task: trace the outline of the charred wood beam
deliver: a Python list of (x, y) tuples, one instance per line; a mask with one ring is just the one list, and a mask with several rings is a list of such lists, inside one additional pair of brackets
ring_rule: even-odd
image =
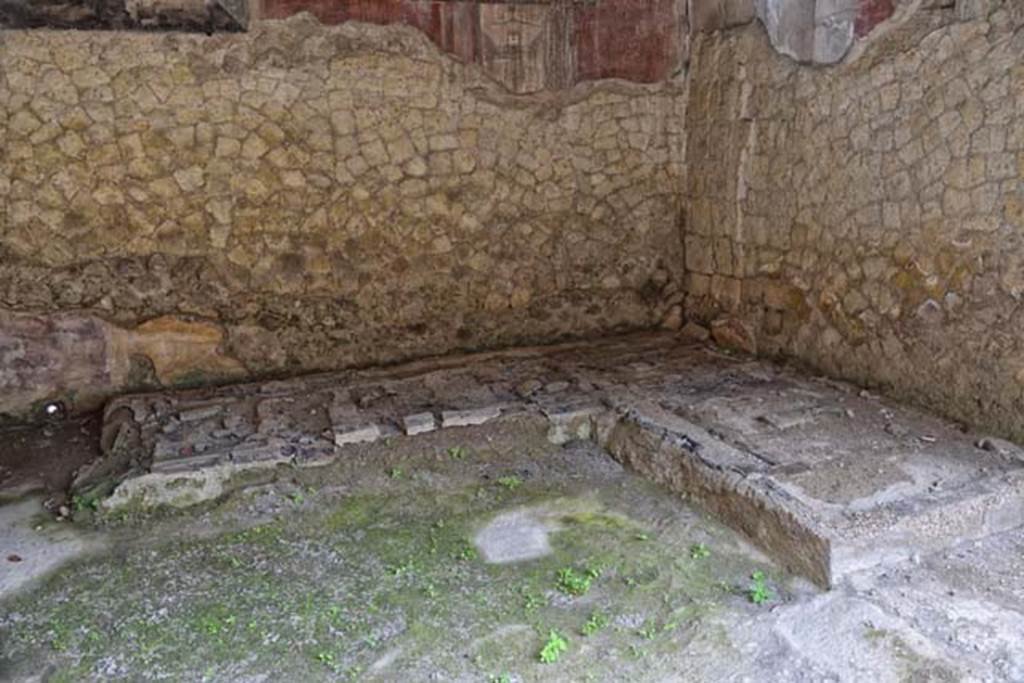
[(0, 28), (16, 29), (37, 28), (120, 30), (154, 30), (204, 32), (233, 32), (246, 30), (249, 22), (248, 0), (0, 0)]

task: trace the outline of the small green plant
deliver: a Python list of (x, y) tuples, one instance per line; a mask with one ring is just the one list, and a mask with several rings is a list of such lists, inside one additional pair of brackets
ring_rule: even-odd
[(695, 560), (703, 559), (707, 558), (711, 555), (711, 551), (705, 543), (698, 543), (690, 546), (690, 557)]
[(393, 565), (388, 568), (391, 575), (397, 577), (408, 574), (414, 573), (415, 569), (414, 563), (410, 562), (406, 562), (398, 565)]
[(546, 604), (546, 600), (541, 596), (531, 592), (528, 588), (524, 588), (522, 592), (524, 600), (523, 601), (523, 607), (525, 615), (529, 615), (535, 612)]
[(92, 495), (75, 495), (72, 499), (72, 507), (73, 511), (78, 512), (85, 510), (98, 511), (99, 507), (99, 497)]
[(646, 622), (637, 632), (637, 635), (645, 639), (650, 640), (654, 639), (658, 633), (658, 629), (655, 623), (650, 622)]
[(65, 621), (58, 617), (50, 622), (50, 629), (53, 634), (50, 641), (50, 645), (54, 650), (59, 652), (67, 650), (71, 643), (72, 629)]
[(498, 484), (510, 491), (513, 491), (521, 486), (523, 482), (520, 477), (512, 475), (499, 478), (497, 481)]
[(233, 615), (226, 615), (220, 616), (211, 613), (200, 616), (198, 620), (198, 625), (201, 631), (207, 635), (212, 636), (218, 636), (226, 632), (236, 624), (236, 617)]
[(631, 656), (636, 659), (641, 659), (647, 656), (647, 651), (640, 647), (635, 644), (631, 644), (629, 647), (629, 651)]
[(565, 594), (573, 596), (582, 596), (588, 592), (592, 584), (593, 579), (600, 576), (600, 570), (594, 570), (588, 569), (583, 572), (579, 572), (570, 567), (559, 570), (557, 577), (557, 586), (558, 590)]
[(585, 636), (589, 636), (593, 635), (607, 626), (609, 622), (608, 616), (600, 612), (594, 612), (591, 615), (581, 628), (581, 634)]
[(887, 630), (878, 628), (869, 622), (865, 623), (865, 638), (870, 641), (876, 641), (886, 637), (891, 633)]
[(464, 459), (468, 453), (467, 449), (461, 446), (452, 446), (454, 447), (449, 447), (446, 451), (449, 457), (459, 460)]
[(328, 652), (318, 652), (315, 657), (317, 661), (326, 666), (333, 668), (335, 664), (335, 658), (333, 654)]
[(304, 501), (304, 495), (301, 491), (297, 491), (288, 496), (295, 505), (301, 505)]
[(404, 475), (403, 469), (396, 467), (389, 469), (388, 474), (391, 479), (401, 479)]
[(646, 541), (650, 540), (650, 534), (642, 532), (638, 533), (634, 536), (635, 540), (642, 541)]
[(551, 630), (545, 643), (539, 654), (539, 659), (542, 663), (549, 664), (557, 662), (563, 653), (567, 651), (568, 647), (568, 641), (560, 634), (556, 630)]
[(503, 673), (501, 674), (494, 674), (489, 677), (489, 683), (511, 683), (513, 678), (507, 673)]
[(747, 594), (751, 602), (757, 605), (761, 605), (772, 599), (772, 594), (766, 583), (766, 577), (763, 571), (757, 570), (751, 574), (752, 581), (748, 588)]
[(469, 561), (477, 559), (478, 554), (475, 548), (468, 543), (464, 543), (461, 547), (452, 554), (454, 560)]

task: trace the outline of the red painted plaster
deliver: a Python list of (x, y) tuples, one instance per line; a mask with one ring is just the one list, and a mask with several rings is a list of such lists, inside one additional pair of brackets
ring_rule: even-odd
[(894, 11), (894, 7), (893, 0), (862, 0), (858, 14), (855, 23), (855, 33), (857, 37), (863, 37), (870, 33), (877, 25), (891, 17)]
[(668, 78), (679, 64), (681, 38), (675, 0), (600, 0), (594, 3), (527, 3), (514, 5), (504, 2), (457, 0), (264, 0), (263, 18), (281, 19), (306, 10), (326, 24), (336, 24), (351, 20), (381, 24), (402, 23), (420, 29), (445, 51), (464, 61), (483, 65), (495, 63), (493, 55), (507, 47), (500, 44), (505, 33), (484, 6), (518, 7), (533, 20), (542, 15), (545, 26), (537, 40), (567, 42), (568, 44), (549, 44), (539, 50), (522, 50), (523, 60), (540, 60), (535, 69), (547, 74), (546, 83), (562, 86), (585, 80), (615, 77), (640, 82), (654, 82)]
[(607, 1), (578, 6), (575, 19), (578, 79), (620, 78), (642, 82), (654, 82), (667, 78), (679, 63), (680, 29), (675, 0), (620, 1), (615, 2)]

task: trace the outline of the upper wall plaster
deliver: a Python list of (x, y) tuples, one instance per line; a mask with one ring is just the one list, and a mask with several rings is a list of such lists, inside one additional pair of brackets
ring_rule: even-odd
[(618, 78), (639, 82), (661, 82), (677, 73), (686, 54), (685, 28), (687, 24), (685, 0), (606, 0), (581, 2), (574, 0), (533, 0), (529, 2), (508, 2), (504, 0), (262, 0), (258, 13), (265, 18), (284, 18), (308, 10), (326, 24), (360, 21), (385, 24), (400, 23), (417, 27), (448, 53), (467, 63), (479, 63), (489, 74), (511, 91), (522, 93), (566, 88), (585, 80)]

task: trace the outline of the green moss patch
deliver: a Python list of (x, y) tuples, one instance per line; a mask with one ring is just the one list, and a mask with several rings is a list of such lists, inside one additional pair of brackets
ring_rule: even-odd
[[(142, 676), (184, 680), (225, 680), (263, 674), (273, 680), (426, 679), (430, 677), (508, 680), (573, 679), (659, 680), (669, 655), (685, 647), (692, 629), (730, 600), (751, 609), (734, 590), (751, 573), (751, 562), (729, 533), (701, 518), (667, 493), (631, 475), (600, 470), (579, 474), (568, 453), (555, 448), (528, 476), (517, 475), (517, 486), (493, 485), (509, 471), (526, 471), (516, 456), (482, 458), (469, 467), (464, 460), (401, 460), (404, 477), (388, 477), (357, 463), (237, 492), (214, 507), (128, 524), (114, 554), (68, 566), (43, 585), (0, 606), (0, 654), (15, 674), (50, 667), (56, 680), (104, 680)], [(474, 532), (500, 512), (527, 507), (555, 521), (550, 556), (509, 565), (486, 565), (472, 543)], [(553, 631), (572, 644), (544, 663), (538, 656)], [(698, 541), (716, 550), (698, 561), (688, 550)]]

